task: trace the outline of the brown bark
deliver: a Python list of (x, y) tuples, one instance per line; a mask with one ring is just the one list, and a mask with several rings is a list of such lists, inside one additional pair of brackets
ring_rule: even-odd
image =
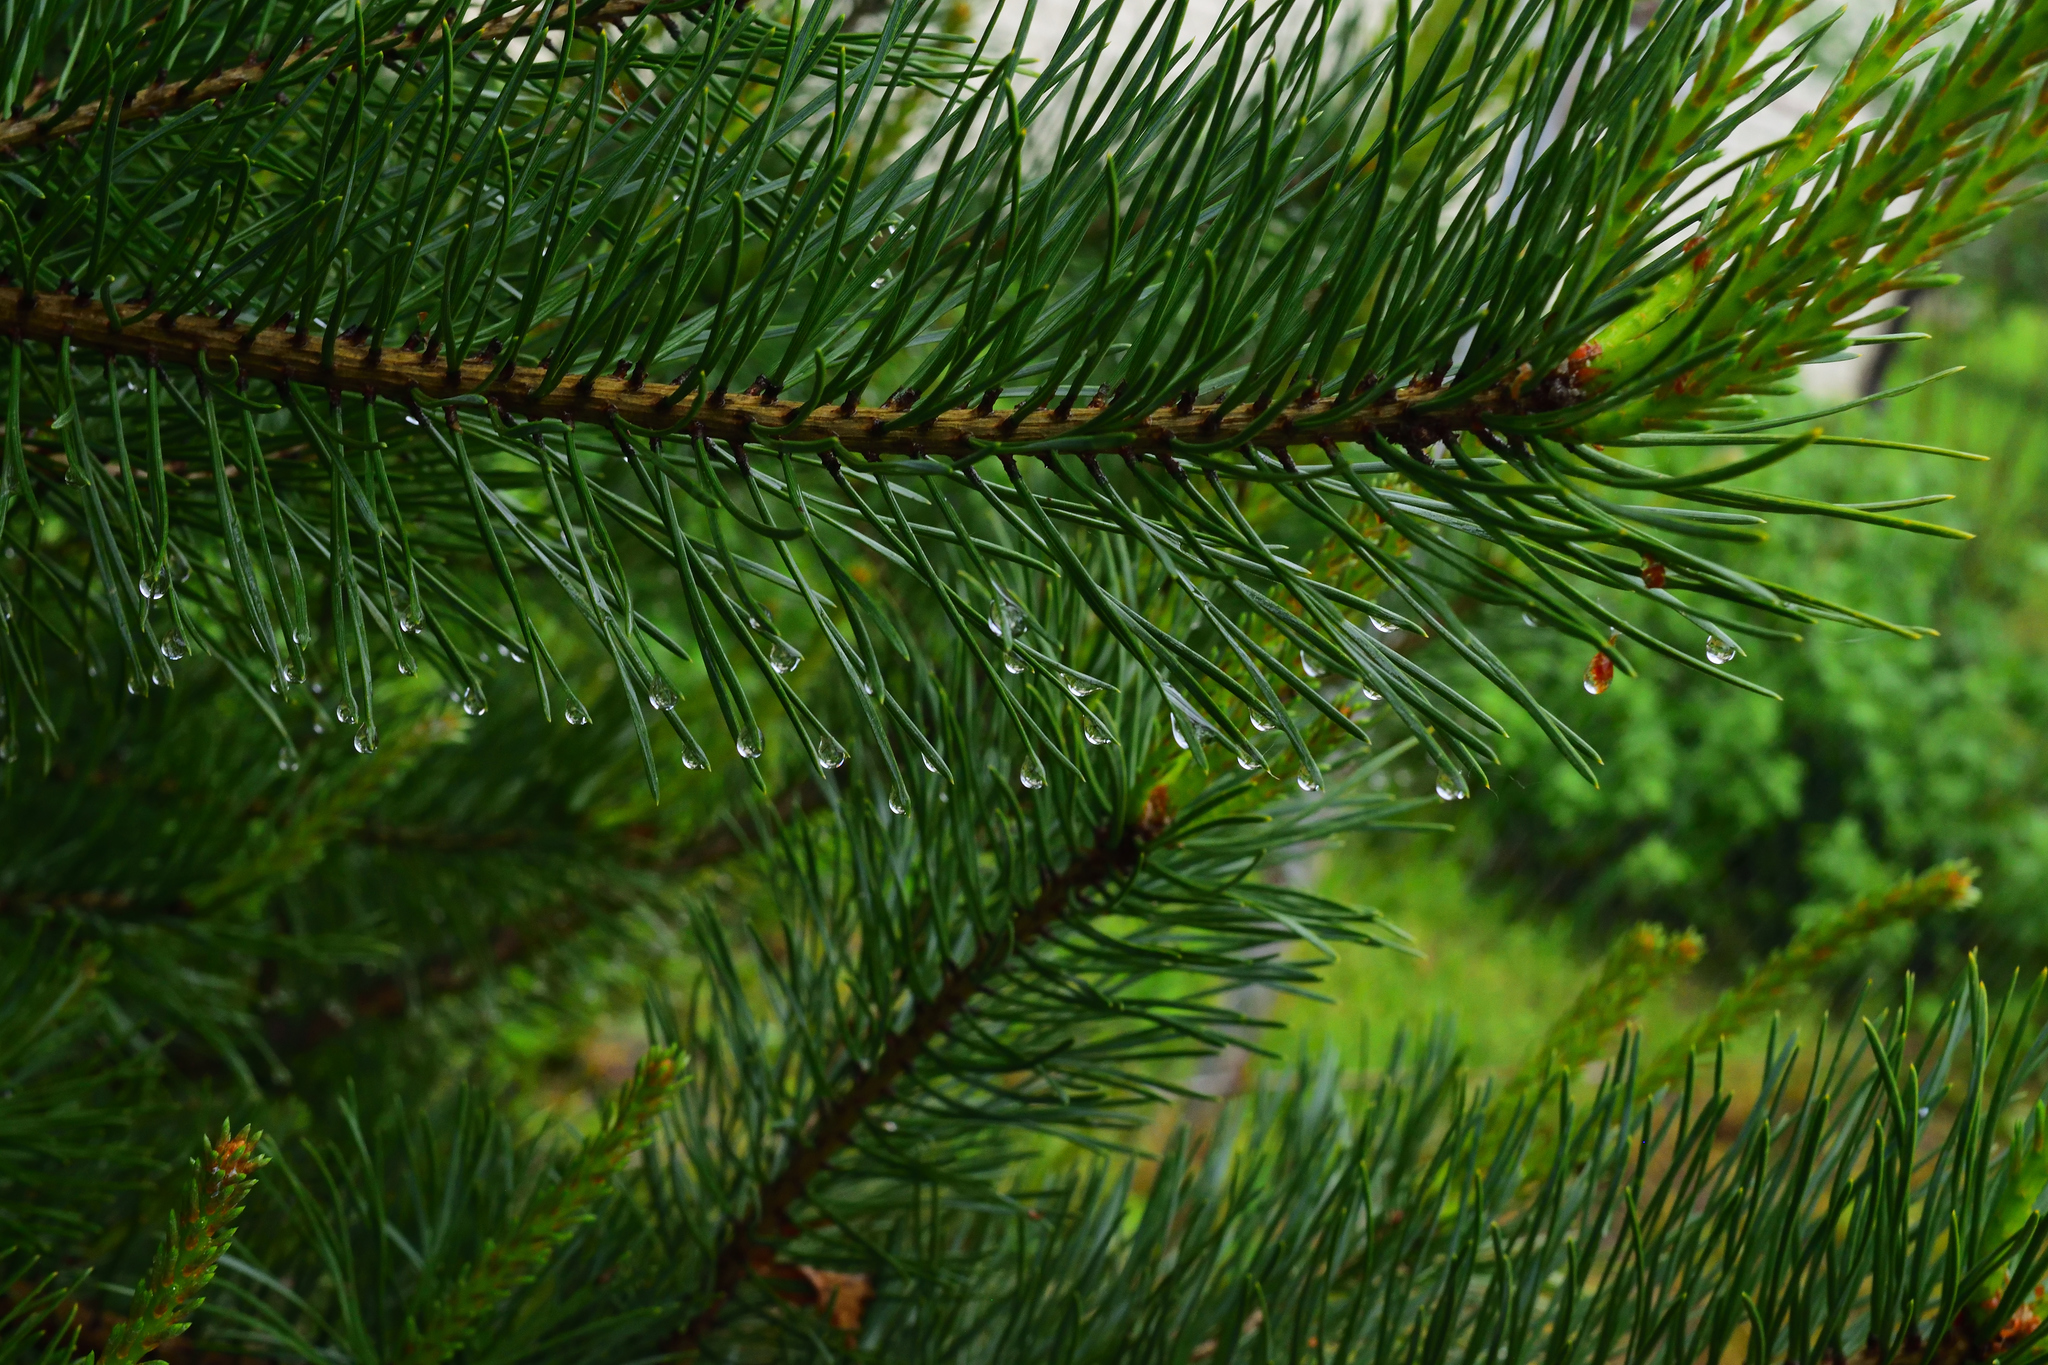
[(773, 1275), (779, 1267), (774, 1240), (792, 1236), (797, 1229), (791, 1215), (813, 1181), (848, 1144), (871, 1108), (886, 1100), (941, 1034), (945, 1033), (1016, 953), (1039, 939), (1076, 908), (1078, 898), (1135, 872), (1146, 845), (1164, 831), (1167, 820), (1164, 788), (1155, 789), (1139, 819), (1121, 830), (1100, 830), (1096, 844), (1045, 880), (1034, 898), (1016, 909), (1004, 933), (983, 936), (969, 961), (948, 967), (937, 990), (919, 1004), (902, 1030), (889, 1038), (872, 1065), (854, 1069), (841, 1089), (817, 1110), (804, 1136), (791, 1148), (775, 1177), (760, 1192), (755, 1216), (727, 1230), (713, 1266), (709, 1300), (665, 1345), (665, 1351), (695, 1352), (735, 1290), (750, 1274)]
[[(275, 65), (253, 60), (220, 69), (201, 79), (170, 82), (156, 81), (130, 94), (119, 112), (123, 124), (175, 114), (212, 100), (223, 99), (269, 78), (326, 64), (337, 52), (331, 47), (316, 51), (293, 51)], [(101, 100), (78, 105), (69, 113), (28, 114), (11, 120), (0, 119), (0, 152), (88, 132), (101, 120)], [(537, 27), (553, 27), (567, 22), (571, 6), (563, 3), (554, 5), (538, 23), (531, 17), (538, 4), (484, 25), (480, 33), (486, 43)], [(372, 59), (422, 50), (441, 41), (440, 33), (408, 31), (370, 38), (367, 45)], [(575, 22), (586, 27), (627, 20), (649, 8), (649, 0), (608, 0), (600, 4), (579, 8)]]
[(1277, 417), (1264, 405), (1167, 407), (1111, 427), (1092, 426), (1100, 417), (1093, 409), (1039, 410), (1022, 417), (970, 407), (947, 410), (915, 426), (896, 408), (831, 406), (805, 411), (802, 405), (745, 394), (688, 394), (675, 385), (615, 376), (568, 375), (543, 395), (544, 369), (470, 358), (450, 382), (446, 358), (426, 359), (423, 352), (372, 348), (337, 339), (331, 364), (322, 366), (322, 339), (260, 324), (247, 328), (193, 314), (169, 320), (133, 304), (120, 306), (118, 329), (102, 305), (45, 290), (32, 298), (22, 289), (0, 286), (0, 333), (49, 343), (68, 336), (77, 345), (141, 358), (165, 366), (206, 364), (214, 375), (226, 376), (231, 360), (244, 379), (313, 385), (335, 392), (404, 398), (416, 390), (432, 399), (477, 392), (513, 416), (590, 422), (617, 418), (643, 429), (699, 428), (705, 436), (728, 441), (771, 437), (802, 441), (836, 440), (846, 451), (871, 458), (914, 455), (967, 456), (986, 443), (1024, 443), (1094, 436), (1105, 446), (1137, 452), (1170, 451), (1176, 441), (1208, 446), (1253, 445), (1270, 448), (1360, 439), (1375, 432), (1422, 444), (1447, 431), (1476, 429), (1489, 414), (1535, 409), (1507, 387), (1493, 388), (1454, 408), (1416, 412), (1436, 391), (1428, 384), (1413, 386), (1332, 422), (1326, 418), (1340, 403), (1331, 397), (1293, 404)]

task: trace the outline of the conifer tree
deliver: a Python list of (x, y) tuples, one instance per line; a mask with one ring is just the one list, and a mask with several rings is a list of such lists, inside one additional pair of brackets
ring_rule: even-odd
[[(1777, 515), (1950, 537), (1904, 503), (1808, 503), (1743, 485), (1768, 465), (1883, 448), (1791, 403), (1798, 367), (1888, 340), (1889, 295), (1945, 283), (1940, 257), (2031, 195), (2048, 141), (2048, 8), (1897, 0), (1784, 138), (1746, 147), (1749, 116), (1799, 87), (1833, 26), (1796, 0), (1397, 0), (1384, 11), (1288, 0), (1194, 23), (1180, 3), (1004, 7), (978, 28), (944, 5), (531, 0), (25, 0), (0, 10), (0, 752), (8, 760), (0, 876), (0, 1226), (12, 1243), (0, 1351), (39, 1361), (173, 1359), (185, 1334), (268, 1361), (807, 1359), (1510, 1361), (2035, 1359), (2031, 1297), (2048, 1261), (2040, 1108), (2011, 1129), (2048, 1055), (2038, 989), (1995, 997), (1973, 975), (1932, 1012), (1903, 1004), (1806, 1049), (1773, 1038), (1760, 1098), (1735, 1130), (1714, 1037), (1643, 1066), (1618, 1021), (1697, 942), (1641, 936), (1497, 1099), (1461, 1076), (1445, 1036), (1401, 1046), (1368, 1093), (1313, 1065), (1138, 1158), (1195, 1061), (1257, 1033), (1243, 987), (1309, 992), (1340, 944), (1398, 945), (1380, 916), (1267, 875), (1286, 854), (1353, 831), (1414, 828), (1424, 807), (1388, 775), (1419, 761), (1448, 801), (1487, 783), (1497, 693), (1593, 780), (1600, 757), (1486, 645), (1494, 608), (1576, 641), (1594, 694), (1653, 654), (1755, 689), (1731, 663), (1814, 622), (1919, 632), (1721, 562)], [(646, 991), (647, 1052), (578, 1138), (542, 1131), (448, 1070), (492, 1075), (478, 1021), (546, 976), (629, 958), (653, 938), (684, 968)], [(1762, 970), (1708, 1022), (1731, 1027), (1876, 923), (1962, 902), (1969, 879), (1951, 868), (1857, 909)], [(273, 1138), (221, 1127), (185, 1191), (168, 1174), (199, 1111), (259, 1116)], [(1592, 1094), (1553, 1071), (1612, 1055)]]

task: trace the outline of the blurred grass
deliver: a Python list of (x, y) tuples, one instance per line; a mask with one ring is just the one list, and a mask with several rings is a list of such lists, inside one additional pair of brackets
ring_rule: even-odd
[[(1439, 1016), (1449, 1016), (1473, 1071), (1500, 1077), (1524, 1061), (1548, 1027), (1595, 974), (1603, 944), (1575, 935), (1570, 917), (1523, 914), (1511, 893), (1479, 888), (1463, 861), (1439, 839), (1417, 838), (1402, 846), (1359, 842), (1325, 853), (1314, 875), (1317, 890), (1335, 899), (1372, 905), (1412, 937), (1418, 955), (1346, 945), (1326, 976), (1324, 990), (1333, 1004), (1286, 997), (1272, 1016), (1288, 1025), (1289, 1035), (1279, 1049), (1289, 1054), (1335, 1047), (1349, 1071), (1367, 1070), (1378, 1063), (1397, 1028), (1420, 1034)], [(1696, 977), (1650, 997), (1636, 1019), (1652, 1042), (1673, 1038), (1714, 996)]]

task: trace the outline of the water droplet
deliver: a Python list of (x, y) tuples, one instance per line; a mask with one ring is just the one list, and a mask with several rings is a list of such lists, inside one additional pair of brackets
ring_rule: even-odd
[(1236, 754), (1236, 761), (1241, 770), (1248, 771), (1257, 771), (1264, 767), (1263, 759), (1255, 752), (1247, 750)]
[(1310, 775), (1306, 770), (1296, 776), (1295, 782), (1298, 789), (1305, 793), (1313, 793), (1318, 792), (1323, 788), (1319, 779)]
[(827, 732), (821, 732), (813, 745), (813, 755), (815, 761), (821, 770), (835, 770), (846, 764), (848, 757), (847, 751), (837, 739)]
[(484, 715), (488, 708), (487, 698), (481, 689), (473, 686), (464, 688), (461, 698), (462, 709), (468, 715), (474, 717)]
[(137, 584), (138, 592), (142, 598), (152, 602), (160, 600), (165, 596), (166, 588), (161, 575), (146, 575), (139, 578)]
[(1277, 728), (1276, 722), (1262, 711), (1252, 710), (1249, 713), (1250, 724), (1255, 731), (1262, 733), (1271, 732)]
[(334, 708), (335, 718), (338, 724), (345, 726), (354, 724), (357, 719), (357, 711), (352, 699), (344, 697)]
[(759, 727), (750, 727), (739, 735), (736, 740), (736, 750), (742, 758), (751, 759), (758, 758), (764, 753), (764, 740)]
[(1724, 665), (1734, 659), (1739, 651), (1734, 641), (1717, 633), (1712, 633), (1708, 636), (1705, 648), (1705, 656), (1708, 661), (1716, 665)]
[(1062, 686), (1074, 699), (1080, 700), (1102, 689), (1101, 685), (1071, 670), (1062, 668), (1057, 675)]
[(1027, 626), (1023, 609), (1010, 595), (1007, 590), (999, 588), (998, 594), (991, 602), (987, 615), (987, 625), (991, 632), (999, 636), (1004, 634), (1006, 629), (1011, 636), (1017, 636), (1025, 633)]
[(1665, 586), (1667, 578), (1667, 567), (1661, 562), (1650, 556), (1644, 556), (1642, 561), (1641, 576), (1646, 589), (1660, 589)]
[(312, 733), (316, 735), (323, 735), (326, 729), (325, 725), (317, 719), (312, 723)]
[(930, 754), (921, 752), (919, 756), (923, 765), (929, 773), (937, 774), (941, 771), (939, 765)]
[(770, 637), (768, 649), (768, 661), (771, 668), (777, 674), (786, 675), (792, 672), (802, 664), (804, 656), (787, 642), (779, 637)]
[(1025, 758), (1020, 768), (1019, 775), (1020, 783), (1027, 789), (1043, 789), (1046, 785), (1047, 779), (1043, 765), (1035, 753), (1029, 753)]
[(159, 643), (159, 652), (164, 659), (171, 661), (183, 660), (188, 652), (188, 645), (181, 633), (174, 631), (164, 637)]
[(1531, 628), (1541, 628), (1543, 622), (1530, 612), (1525, 610), (1520, 615), (1521, 623)]
[(649, 689), (648, 698), (649, 705), (654, 709), (661, 712), (673, 711), (678, 704), (680, 699), (675, 689), (665, 679), (657, 678), (655, 682)]
[(141, 690), (134, 677), (131, 675), (125, 679), (126, 692), (131, 696), (136, 696), (141, 694)]
[(397, 664), (397, 671), (401, 676), (408, 677), (416, 676), (418, 672), (417, 662), (408, 655), (400, 658)]
[(277, 765), (280, 770), (288, 772), (298, 771), (300, 767), (300, 762), (295, 750), (288, 746), (280, 747), (277, 760)]
[(355, 732), (352, 742), (356, 753), (366, 755), (372, 753), (377, 749), (379, 741), (378, 731), (374, 723), (366, 721)]
[(1100, 746), (1115, 743), (1114, 736), (1103, 721), (1094, 712), (1083, 710), (1083, 736), (1089, 744)]
[(1024, 673), (1026, 666), (1024, 660), (1015, 650), (1004, 652), (1002, 661), (1005, 671), (1014, 675)]
[(1439, 799), (1445, 801), (1464, 800), (1470, 792), (1463, 774), (1439, 771), (1435, 785), (1435, 792)]
[(907, 793), (902, 785), (891, 785), (886, 798), (888, 807), (893, 814), (900, 815), (908, 814), (909, 804)]
[(1595, 654), (1587, 666), (1583, 676), (1583, 685), (1588, 694), (1599, 695), (1605, 692), (1611, 684), (1614, 674), (1613, 660), (1603, 651)]
[(1321, 676), (1323, 670), (1313, 662), (1304, 650), (1299, 655), (1300, 664), (1303, 674), (1308, 678), (1313, 679)]
[(1171, 736), (1177, 747), (1185, 750), (1190, 748), (1190, 744), (1181, 727), (1179, 715), (1175, 714), (1169, 714), (1169, 721)]
[[(293, 685), (304, 681), (304, 673), (302, 665), (294, 659), (287, 657), (280, 666), (280, 675), (285, 685)], [(317, 696), (322, 690), (321, 684), (313, 683), (310, 690)]]
[(1369, 614), (1368, 619), (1370, 625), (1377, 632), (1384, 634), (1394, 633), (1399, 628), (1394, 622)]
[(573, 727), (580, 727), (590, 724), (591, 718), (586, 706), (578, 699), (571, 697), (566, 703), (563, 716), (565, 723)]
[(1369, 702), (1377, 702), (1383, 699), (1380, 693), (1374, 690), (1369, 684), (1360, 683), (1359, 690), (1362, 696)]
[(695, 771), (709, 769), (709, 759), (692, 735), (683, 734), (680, 754), (682, 763), (685, 769)]
[(879, 290), (885, 287), (888, 282), (888, 278), (886, 275), (875, 278), (871, 283), (870, 288), (873, 290)]
[(414, 635), (421, 633), (423, 626), (423, 621), (420, 615), (408, 608), (399, 618), (399, 626), (402, 633)]

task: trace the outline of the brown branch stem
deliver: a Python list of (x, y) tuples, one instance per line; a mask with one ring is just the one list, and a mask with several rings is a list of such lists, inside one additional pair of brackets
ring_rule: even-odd
[(897, 408), (857, 406), (816, 408), (752, 395), (684, 392), (679, 386), (616, 376), (569, 375), (547, 389), (547, 370), (471, 357), (450, 377), (446, 359), (335, 340), (331, 363), (322, 365), (322, 339), (271, 326), (248, 327), (190, 314), (172, 320), (134, 304), (121, 305), (117, 327), (100, 304), (61, 294), (0, 286), (0, 335), (52, 343), (68, 337), (76, 344), (169, 366), (205, 366), (226, 375), (231, 359), (243, 379), (317, 386), (333, 392), (404, 397), (416, 391), (435, 400), (476, 393), (514, 417), (591, 423), (618, 419), (648, 431), (687, 426), (719, 440), (831, 441), (864, 457), (973, 454), (985, 446), (1080, 440), (1133, 452), (1168, 452), (1179, 442), (1215, 448), (1250, 445), (1271, 448), (1336, 441), (1356, 442), (1375, 432), (1404, 441), (1432, 441), (1443, 432), (1480, 428), (1490, 414), (1536, 410), (1506, 386), (1490, 389), (1455, 407), (1418, 410), (1436, 391), (1420, 384), (1331, 421), (1340, 400), (1328, 397), (1292, 404), (1276, 417), (1265, 405), (1165, 407), (1114, 425), (1103, 425), (1094, 409), (1037, 410), (1023, 416), (968, 407), (947, 410), (913, 426)]
[[(253, 59), (195, 80), (155, 81), (134, 92), (124, 101), (118, 117), (123, 124), (175, 114), (296, 70), (316, 67), (333, 59), (338, 48), (291, 52), (274, 65)], [(0, 121), (0, 152), (88, 132), (100, 121), (103, 100), (80, 104), (67, 114), (59, 110)], [(572, 6), (562, 3), (553, 5), (542, 18), (535, 19), (532, 6), (483, 25), (479, 36), (487, 43), (539, 27), (555, 27), (568, 21)], [(578, 11), (575, 22), (586, 27), (626, 21), (647, 9), (651, 0), (610, 0)], [(437, 33), (406, 31), (372, 37), (366, 45), (372, 59), (421, 50), (439, 38)]]
[(1162, 832), (1167, 821), (1162, 791), (1155, 792), (1139, 819), (1126, 827), (1100, 830), (1095, 844), (1045, 880), (1034, 897), (1016, 908), (1004, 931), (982, 936), (968, 961), (948, 967), (937, 990), (918, 1005), (902, 1029), (891, 1035), (872, 1064), (852, 1068), (841, 1088), (822, 1103), (805, 1133), (786, 1154), (775, 1177), (760, 1191), (755, 1214), (727, 1229), (714, 1262), (709, 1300), (665, 1345), (666, 1351), (694, 1351), (700, 1346), (734, 1291), (748, 1275), (774, 1268), (777, 1253), (770, 1239), (788, 1237), (796, 1230), (790, 1215), (813, 1181), (848, 1144), (870, 1110), (884, 1101), (1016, 953), (1039, 939), (1072, 912), (1080, 898), (1135, 871), (1146, 846)]

